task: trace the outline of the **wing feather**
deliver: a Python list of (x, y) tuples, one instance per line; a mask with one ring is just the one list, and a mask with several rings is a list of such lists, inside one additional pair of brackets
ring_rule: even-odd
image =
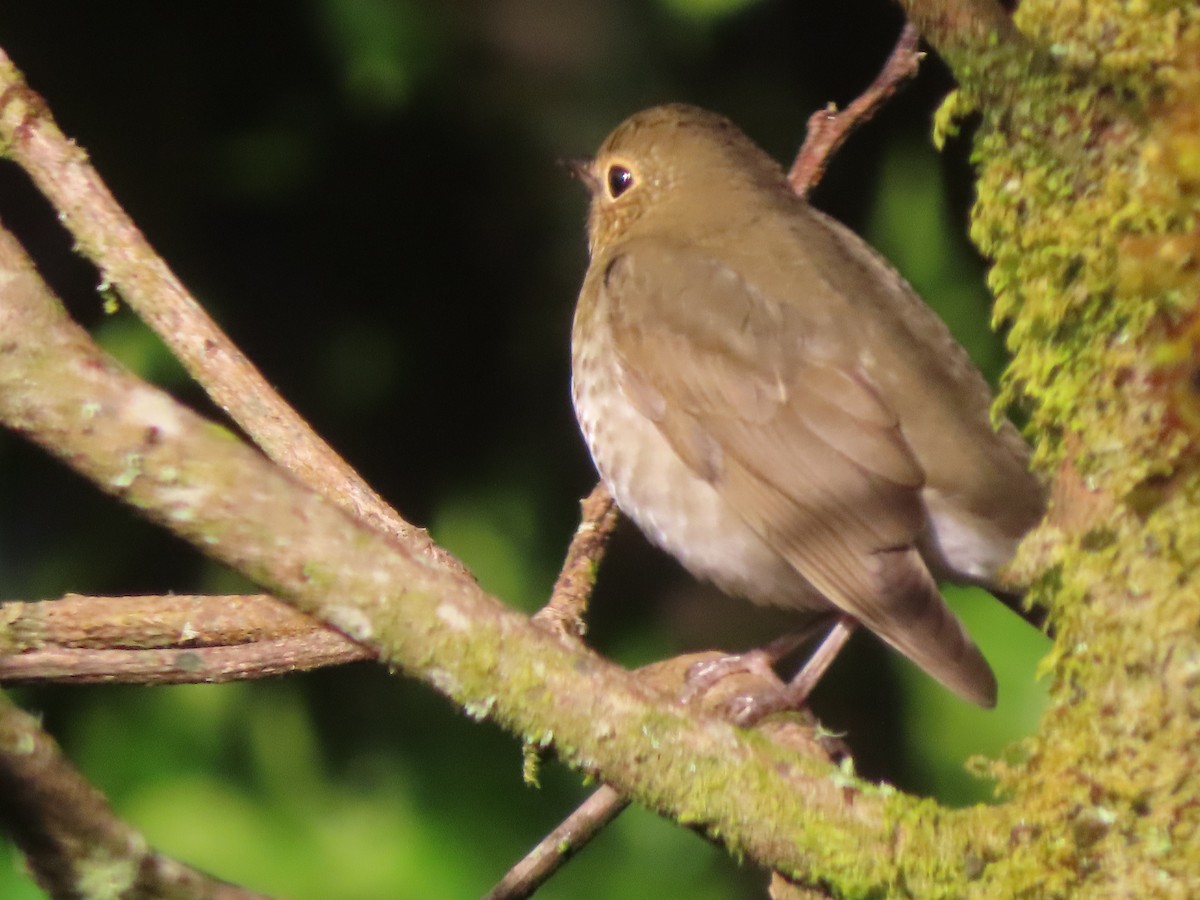
[(728, 267), (693, 248), (660, 239), (639, 238), (617, 249), (606, 267), (602, 289), (625, 396), (654, 423), (684, 462), (697, 474), (717, 487), (730, 506), (779, 554), (835, 606), (859, 620), (960, 694), (985, 705), (994, 701), (995, 683), (985, 661), (941, 598), (915, 546), (927, 526), (923, 501), (924, 472), (902, 434), (896, 414), (857, 363), (853, 348), (789, 298), (768, 296)]

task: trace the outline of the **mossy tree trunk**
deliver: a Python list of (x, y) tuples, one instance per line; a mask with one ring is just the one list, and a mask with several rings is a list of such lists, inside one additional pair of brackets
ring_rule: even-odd
[(910, 14), (955, 72), (960, 88), (944, 108), (943, 126), (970, 111), (980, 116), (973, 141), (979, 181), (971, 236), (990, 260), (996, 322), (1008, 328), (1012, 359), (1004, 401), (1019, 400), (1029, 411), (1039, 464), (1056, 479), (1054, 505), (1045, 524), (1027, 540), (1017, 565), (1051, 615), (1057, 640), (1045, 667), (1053, 672), (1051, 700), (1038, 733), (1026, 742), (1019, 761), (994, 766), (1008, 798), (1009, 850), (988, 866), (987, 896), (1047, 896), (1076, 891), (1105, 896), (1196, 896), (1200, 889), (1200, 481), (1197, 461), (1200, 414), (1200, 15), (1195, 3), (1072, 2), (1025, 0), (1015, 15), (1017, 28), (969, 26), (988, 18), (981, 6), (908, 3)]

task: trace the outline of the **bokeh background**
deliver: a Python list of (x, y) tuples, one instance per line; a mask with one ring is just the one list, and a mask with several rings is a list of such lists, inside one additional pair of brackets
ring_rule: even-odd
[[(272, 382), (405, 515), (466, 561), (486, 588), (525, 611), (544, 601), (594, 475), (573, 420), (567, 391), (571, 307), (585, 266), (584, 193), (556, 161), (589, 152), (628, 113), (660, 101), (683, 100), (721, 110), (783, 161), (795, 154), (809, 113), (830, 100), (845, 104), (874, 76), (900, 28), (899, 12), (883, 0), (823, 4), (770, 0), (282, 0), (107, 4), (14, 0), (0, 9), (0, 43), (90, 157), (154, 245)], [(490, 725), (470, 722), (431, 690), (365, 665), (269, 682), (217, 686), (48, 688), (13, 692), (159, 849), (234, 881), (288, 898), (477, 897), (587, 793), (578, 776), (548, 762), (538, 790), (523, 785), (520, 743)], [(1003, 699), (993, 713), (968, 708), (868, 637), (857, 637), (812, 701), (825, 723), (846, 733), (863, 773), (957, 805), (992, 800), (990, 785), (966, 773), (969, 756), (1007, 753), (1035, 727), (1041, 699), (1035, 671), (1045, 640), (978, 591), (949, 592), (997, 670)], [(1003, 366), (1003, 346), (990, 334), (983, 265), (964, 238), (972, 188), (965, 140), (937, 154), (929, 138), (931, 114), (951, 85), (943, 66), (930, 59), (915, 84), (847, 144), (814, 199), (876, 244), (939, 310), (993, 379)], [(86, 593), (237, 592), (247, 584), (107, 498), (15, 436), (0, 432), (0, 599), (32, 599)], [(696, 585), (627, 526), (605, 560), (590, 633), (600, 651), (631, 667), (691, 648), (743, 648), (777, 635), (786, 622)], [(548, 897), (761, 897), (766, 877), (689, 832), (632, 809), (538, 895)], [(126, 364), (212, 415), (217, 414), (129, 311), (103, 312), (94, 269), (77, 256), (51, 211), (12, 164), (0, 161), (0, 218), (22, 236), (72, 310)], [(0, 842), (0, 898), (39, 898), (10, 845)]]

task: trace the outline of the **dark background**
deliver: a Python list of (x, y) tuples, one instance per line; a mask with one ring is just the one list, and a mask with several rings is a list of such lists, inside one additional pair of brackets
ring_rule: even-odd
[[(174, 270), (271, 381), (392, 504), (467, 562), (488, 590), (529, 611), (544, 601), (594, 475), (570, 411), (568, 353), (571, 308), (586, 264), (583, 193), (556, 161), (590, 152), (625, 115), (658, 101), (685, 100), (725, 112), (782, 161), (795, 154), (808, 114), (829, 100), (845, 104), (874, 77), (901, 26), (898, 11), (885, 2), (481, 0), (437, 3), (400, 0), (95, 4), (25, 0), (0, 10), (0, 42)], [(520, 743), (489, 725), (474, 725), (427, 688), (359, 666), (268, 683), (170, 688), (99, 687), (16, 691), (129, 819), (159, 848), (232, 880), (292, 898), (476, 897), (585, 794), (577, 777), (548, 762), (538, 791), (522, 785)], [(968, 708), (867, 637), (857, 638), (813, 699), (825, 723), (848, 734), (861, 772), (956, 804), (987, 800), (991, 788), (963, 770), (971, 753), (996, 754), (1033, 729), (1041, 700), (1033, 671), (1044, 646), (1038, 636), (975, 590), (952, 595), (998, 672), (1002, 701), (994, 713)], [(912, 87), (846, 145), (814, 199), (879, 246), (940, 311), (993, 378), (1004, 358), (989, 330), (983, 266), (965, 240), (971, 188), (965, 140), (938, 154), (929, 139), (932, 112), (952, 84), (935, 58)], [(246, 583), (135, 516), (17, 438), (0, 432), (0, 600), (91, 593), (238, 591)], [(785, 621), (696, 585), (627, 526), (612, 546), (592, 613), (590, 638), (602, 652), (632, 666), (692, 648), (744, 648), (780, 633)], [(738, 865), (688, 832), (632, 809), (539, 897), (758, 897), (765, 875)], [(129, 311), (102, 312), (96, 271), (73, 252), (53, 213), (14, 165), (0, 161), (0, 219), (19, 233), (75, 315), (127, 364), (210, 415), (213, 408)], [(8, 846), (0, 842), (0, 897), (38, 897)]]

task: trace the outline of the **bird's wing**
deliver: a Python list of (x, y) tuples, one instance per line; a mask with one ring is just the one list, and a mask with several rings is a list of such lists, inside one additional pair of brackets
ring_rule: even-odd
[(994, 702), (995, 682), (986, 663), (942, 599), (915, 546), (926, 525), (921, 493), (925, 475), (902, 435), (895, 413), (846, 350), (798, 304), (764, 294), (725, 265), (692, 248), (663, 240), (645, 238), (625, 243), (603, 266), (601, 290), (618, 359), (623, 392), (658, 428), (689, 468), (712, 484), (747, 523), (835, 606), (857, 619), (961, 695), (986, 706)]

